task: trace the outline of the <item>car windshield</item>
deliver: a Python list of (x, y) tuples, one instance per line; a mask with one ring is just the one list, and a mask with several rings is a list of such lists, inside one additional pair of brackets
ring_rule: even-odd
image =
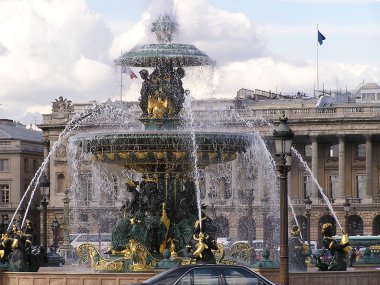
[[(143, 282), (145, 284), (154, 284), (164, 279), (168, 284), (172, 284), (173, 283), (189, 269), (183, 268), (177, 268), (179, 267), (171, 269), (170, 269), (160, 273), (149, 279)], [(169, 280), (172, 280), (172, 282), (169, 282)]]

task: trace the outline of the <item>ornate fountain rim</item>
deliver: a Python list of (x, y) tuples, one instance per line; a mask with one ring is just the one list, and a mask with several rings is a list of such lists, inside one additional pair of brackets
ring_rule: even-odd
[(209, 58), (206, 54), (202, 52), (193, 45), (188, 44), (168, 43), (159, 43), (155, 44), (150, 44), (138, 45), (133, 48), (119, 57), (115, 62), (117, 65), (138, 67), (155, 67), (159, 64), (165, 61), (171, 61), (174, 66), (194, 66), (215, 65), (215, 61)]

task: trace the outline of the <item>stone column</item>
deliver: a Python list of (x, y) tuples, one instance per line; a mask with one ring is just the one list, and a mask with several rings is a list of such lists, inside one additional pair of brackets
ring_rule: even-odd
[[(318, 180), (318, 147), (317, 136), (312, 136), (310, 137), (312, 144), (312, 172), (314, 177)], [(313, 181), (312, 183), (311, 194), (311, 198), (313, 202), (313, 204), (319, 204), (317, 203), (318, 195), (318, 191), (319, 191), (317, 186)]]
[(371, 135), (367, 135), (366, 138), (366, 187), (365, 200), (371, 200), (372, 198), (372, 160), (373, 162), (372, 155), (372, 137)]
[(345, 146), (344, 135), (340, 135), (338, 136), (339, 140), (339, 190), (337, 198), (337, 200), (341, 200), (340, 202), (344, 201), (345, 195)]

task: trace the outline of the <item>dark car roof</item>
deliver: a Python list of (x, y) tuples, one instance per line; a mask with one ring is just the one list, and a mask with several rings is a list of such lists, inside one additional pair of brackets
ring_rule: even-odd
[(177, 280), (180, 277), (185, 274), (192, 269), (197, 268), (213, 267), (214, 268), (242, 268), (248, 270), (252, 272), (252, 270), (245, 266), (241, 265), (237, 265), (217, 264), (190, 264), (192, 265), (187, 265), (176, 267), (173, 268), (165, 271), (143, 282), (142, 284), (148, 284), (160, 282), (161, 278), (162, 279), (168, 280), (166, 279), (171, 275), (173, 275), (173, 279)]

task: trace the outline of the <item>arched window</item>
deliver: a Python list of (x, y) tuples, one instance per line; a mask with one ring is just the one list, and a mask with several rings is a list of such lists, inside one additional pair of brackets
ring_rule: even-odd
[(380, 215), (378, 215), (373, 219), (372, 234), (375, 235), (380, 235)]
[(227, 218), (223, 216), (219, 216), (213, 220), (216, 227), (216, 229), (215, 238), (222, 237), (229, 237), (229, 222)]
[(238, 228), (238, 239), (241, 240), (255, 240), (256, 238), (256, 224), (254, 219), (246, 216), (241, 218), (240, 217)]
[(64, 174), (58, 174), (57, 177), (57, 193), (63, 193), (66, 185), (66, 181), (65, 176)]
[(352, 215), (347, 218), (348, 226), (348, 234), (351, 235), (363, 235), (363, 221), (361, 217), (357, 215)]

